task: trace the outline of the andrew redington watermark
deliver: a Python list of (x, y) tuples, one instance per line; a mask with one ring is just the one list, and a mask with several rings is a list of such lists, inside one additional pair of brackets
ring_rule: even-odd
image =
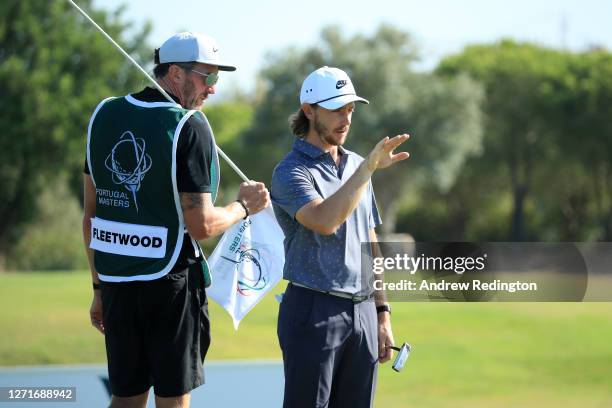
[(612, 301), (612, 258), (612, 243), (483, 243), (461, 242), (440, 243), (380, 242), (376, 258), (369, 255), (370, 243), (364, 243), (362, 249), (362, 284), (374, 290), (384, 290), (391, 301), (580, 301), (585, 300)]

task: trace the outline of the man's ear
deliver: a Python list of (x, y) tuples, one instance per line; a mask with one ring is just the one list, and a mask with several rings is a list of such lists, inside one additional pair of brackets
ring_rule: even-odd
[(176, 65), (172, 64), (169, 68), (167, 76), (170, 81), (174, 83), (182, 83), (184, 79), (185, 73), (182, 68)]
[(310, 120), (314, 120), (314, 112), (316, 108), (316, 105), (313, 105), (305, 103), (301, 105), (301, 109), (302, 109), (306, 117)]

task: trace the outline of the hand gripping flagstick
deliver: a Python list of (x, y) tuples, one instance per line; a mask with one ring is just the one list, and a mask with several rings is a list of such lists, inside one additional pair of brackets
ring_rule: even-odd
[[(83, 10), (72, 0), (67, 1), (75, 8), (97, 29), (127, 58), (131, 63), (143, 73), (146, 77), (162, 94), (169, 102), (176, 103), (170, 96), (138, 63), (116, 42)], [(232, 169), (246, 182), (251, 182), (248, 178), (228, 156), (227, 156), (217, 144), (217, 151)]]

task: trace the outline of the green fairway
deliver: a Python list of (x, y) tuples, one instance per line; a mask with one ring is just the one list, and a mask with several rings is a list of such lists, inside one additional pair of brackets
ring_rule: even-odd
[[(612, 407), (612, 303), (394, 303), (393, 324), (396, 343), (407, 341), (413, 345), (413, 352), (403, 372), (395, 373), (388, 364), (380, 366), (376, 407)], [(88, 312), (91, 296), (90, 276), (87, 272), (71, 273), (38, 273), (0, 274), (0, 365), (104, 363), (105, 357), (103, 337), (90, 326)], [(213, 340), (208, 359), (280, 359), (276, 330), (277, 301), (270, 295), (246, 317), (236, 333), (226, 312), (213, 303), (210, 307)], [(280, 293), (284, 285), (279, 285), (272, 293)]]

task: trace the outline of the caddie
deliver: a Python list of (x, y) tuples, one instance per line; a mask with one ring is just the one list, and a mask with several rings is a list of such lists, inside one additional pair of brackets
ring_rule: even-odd
[(84, 206), (83, 233), (93, 281), (93, 299), (90, 311), (91, 322), (105, 337), (112, 407), (145, 407), (150, 387), (154, 390), (157, 407), (188, 407), (191, 390), (204, 383), (203, 363), (210, 343), (210, 330), (205, 290), (210, 274), (198, 241), (220, 234), (242, 218), (260, 211), (269, 204), (269, 194), (263, 183), (242, 183), (235, 201), (223, 207), (214, 205), (219, 183), (219, 164), (214, 138), (206, 118), (200, 110), (207, 98), (215, 94), (220, 73), (233, 71), (237, 68), (220, 60), (218, 45), (212, 37), (198, 33), (184, 32), (171, 36), (155, 53), (154, 75), (158, 83), (172, 98), (174, 102), (167, 101), (159, 90), (148, 87), (137, 93), (105, 99), (96, 108), (89, 123), (84, 181)]

